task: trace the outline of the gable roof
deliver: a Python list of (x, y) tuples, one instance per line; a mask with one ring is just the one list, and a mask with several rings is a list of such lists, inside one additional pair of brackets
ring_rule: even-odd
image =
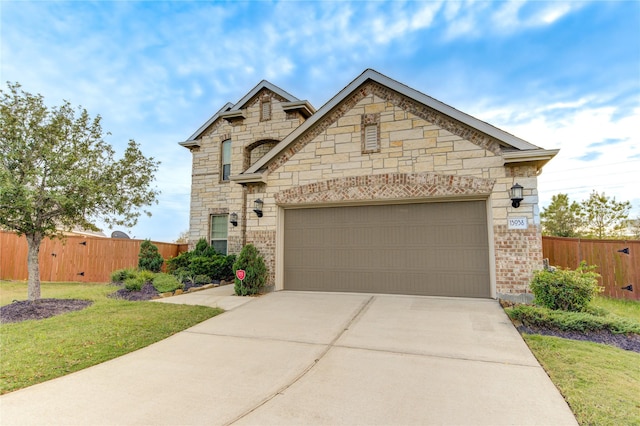
[(201, 136), (206, 130), (210, 126), (219, 118), (225, 116), (232, 116), (246, 106), (251, 99), (262, 90), (266, 89), (278, 95), (293, 105), (303, 104), (310, 108), (311, 112), (315, 112), (308, 102), (302, 101), (275, 85), (266, 80), (262, 80), (242, 98), (235, 104), (228, 102), (217, 112), (211, 117), (194, 133), (184, 142), (179, 142), (179, 145), (188, 148), (198, 146), (197, 138)]
[(204, 131), (220, 117), (222, 113), (229, 111), (234, 105), (228, 102), (217, 112), (210, 118), (193, 134), (184, 142), (179, 142), (179, 146), (180, 145), (188, 148), (200, 145), (195, 141)]
[[(327, 114), (347, 98), (362, 85), (368, 81), (372, 81), (395, 91), (442, 114), (450, 117), (496, 139), (504, 146), (517, 151), (529, 151), (527, 158), (532, 161), (547, 163), (559, 150), (544, 150), (515, 136), (454, 108), (386, 76), (372, 69), (367, 69), (318, 110), (307, 120), (286, 137), (268, 153), (236, 178), (232, 176), (232, 180), (242, 183), (249, 182), (249, 176), (256, 178), (260, 173), (261, 169), (282, 152), (301, 135), (322, 119)], [(519, 162), (523, 160), (513, 156), (506, 162)]]

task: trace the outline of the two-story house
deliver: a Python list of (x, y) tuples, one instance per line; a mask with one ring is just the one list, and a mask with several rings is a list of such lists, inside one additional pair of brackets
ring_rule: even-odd
[(268, 285), (273, 289), (390, 293), (474, 297), (496, 297), (501, 294), (526, 292), (533, 270), (542, 268), (542, 250), (536, 179), (542, 168), (559, 151), (543, 149), (473, 117), (368, 68), (319, 109), (264, 80), (235, 104), (227, 103), (182, 144), (193, 154), (190, 233), (192, 243), (204, 236), (222, 253), (238, 253), (245, 244), (253, 243), (264, 256), (269, 270)]

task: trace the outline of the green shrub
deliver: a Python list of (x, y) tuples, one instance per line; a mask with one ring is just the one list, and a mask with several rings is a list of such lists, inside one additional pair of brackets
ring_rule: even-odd
[[(124, 287), (130, 291), (140, 291), (145, 284), (153, 281), (156, 274), (150, 271), (145, 270), (139, 271), (131, 269), (121, 269), (113, 272), (111, 276), (113, 282), (124, 282)], [(114, 280), (114, 278), (118, 278), (118, 280)]]
[(178, 281), (176, 277), (172, 275), (164, 273), (159, 273), (154, 276), (153, 284), (154, 288), (160, 293), (171, 292), (184, 287), (184, 285)]
[(213, 247), (210, 246), (206, 239), (200, 238), (197, 243), (193, 251), (193, 255), (196, 256), (214, 257), (218, 254)]
[(212, 280), (211, 279), (208, 275), (198, 275), (194, 277), (193, 282), (198, 285), (211, 283)]
[(243, 296), (257, 294), (266, 281), (267, 275), (267, 269), (263, 258), (253, 244), (247, 244), (241, 251), (237, 259), (233, 265), (233, 272), (242, 269), (246, 271), (246, 277), (242, 282), (235, 277), (235, 294)]
[(604, 315), (595, 315), (585, 312), (570, 312), (526, 305), (517, 305), (510, 309), (506, 309), (507, 314), (513, 319), (522, 322), (524, 325), (532, 327), (548, 327), (564, 331), (574, 331), (579, 332), (607, 330), (617, 334), (622, 333), (633, 333), (640, 334), (640, 323), (629, 319), (610, 314)]
[(192, 255), (193, 252), (182, 252), (175, 257), (169, 258), (166, 263), (168, 273), (174, 273), (182, 268), (188, 268), (189, 266)]
[(195, 277), (190, 270), (191, 269), (185, 268), (180, 268), (171, 274), (177, 278), (179, 282), (184, 283), (195, 283)]
[(192, 256), (189, 266), (189, 270), (194, 276), (199, 275), (206, 275), (213, 276), (215, 271), (215, 265), (216, 267), (215, 259), (212, 257), (198, 255), (196, 256)]
[(122, 283), (128, 278), (135, 277), (137, 272), (133, 269), (118, 269), (120, 270), (113, 271), (111, 274), (111, 282), (116, 283)]
[(140, 248), (139, 257), (138, 268), (142, 270), (148, 270), (154, 272), (160, 272), (162, 265), (164, 261), (162, 257), (159, 253), (158, 248), (147, 239), (142, 242)]
[(155, 273), (148, 270), (142, 270), (137, 272), (137, 276), (144, 284), (149, 283), (153, 281), (156, 275)]
[(236, 257), (235, 255), (225, 255), (217, 253), (213, 248), (209, 246), (206, 240), (202, 238), (198, 242), (194, 250), (190, 252), (183, 252), (167, 261), (167, 272), (171, 273), (177, 277), (181, 282), (194, 282), (194, 277), (198, 275), (206, 275), (213, 279), (223, 280), (233, 276), (233, 267)]
[(531, 290), (534, 295), (534, 303), (545, 307), (551, 309), (579, 312), (585, 310), (595, 295), (601, 290), (597, 283), (598, 274), (593, 272), (594, 266), (588, 267), (583, 261), (580, 266), (575, 271), (570, 269), (542, 270), (535, 272), (530, 286)]
[(130, 291), (140, 291), (142, 287), (145, 283), (144, 279), (138, 275), (130, 277), (129, 277), (125, 279), (124, 284), (125, 288)]

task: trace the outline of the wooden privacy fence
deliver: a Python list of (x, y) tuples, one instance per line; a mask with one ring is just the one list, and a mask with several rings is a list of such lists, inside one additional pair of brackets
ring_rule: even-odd
[[(137, 267), (139, 250), (143, 240), (117, 239), (79, 236), (67, 236), (64, 240), (54, 239), (44, 239), (40, 247), (40, 277), (42, 281), (62, 282), (67, 281), (94, 282), (109, 282), (111, 272), (118, 269)], [(28, 279), (27, 260), (27, 243), (24, 236), (20, 237), (12, 233), (0, 231), (0, 279), (9, 280), (24, 280)], [(187, 244), (180, 244), (153, 242), (158, 248), (160, 253), (165, 260), (189, 249)]]
[[(598, 240), (571, 238), (550, 237), (544, 236), (542, 240), (543, 244), (543, 256), (549, 259), (550, 265), (576, 269), (582, 260), (586, 261), (588, 265), (597, 265), (596, 271), (602, 276), (601, 284), (604, 288), (604, 295), (615, 298), (640, 300), (640, 240)], [(632, 284), (633, 291), (622, 289)]]

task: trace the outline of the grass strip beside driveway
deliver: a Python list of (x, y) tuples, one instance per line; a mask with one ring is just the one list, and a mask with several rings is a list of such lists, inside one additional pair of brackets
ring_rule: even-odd
[(640, 354), (597, 343), (570, 340), (556, 337), (533, 335), (524, 335), (525, 341), (562, 394), (581, 425), (640, 425), (640, 358)]
[[(19, 323), (2, 324), (0, 331), (0, 395), (74, 372), (106, 361), (147, 346), (219, 314), (223, 310), (208, 307), (145, 302), (133, 302), (111, 299), (106, 296), (115, 291), (115, 287), (105, 284), (63, 283), (42, 283), (43, 298), (73, 298), (93, 300), (93, 305), (86, 309), (36, 321), (26, 321)], [(0, 282), (1, 304), (9, 303), (13, 300), (24, 300), (27, 294), (26, 283)]]
[[(553, 382), (557, 386), (581, 425), (640, 425), (640, 353), (624, 350), (603, 344), (573, 340), (556, 337), (524, 334), (524, 339)], [(619, 324), (615, 328), (636, 330), (640, 317), (640, 302), (597, 297), (591, 303), (592, 307), (607, 310), (607, 321)], [(550, 317), (551, 323), (547, 325), (563, 328), (589, 330), (594, 323), (589, 315), (555, 311)], [(586, 322), (581, 326), (575, 323), (583, 316)]]

